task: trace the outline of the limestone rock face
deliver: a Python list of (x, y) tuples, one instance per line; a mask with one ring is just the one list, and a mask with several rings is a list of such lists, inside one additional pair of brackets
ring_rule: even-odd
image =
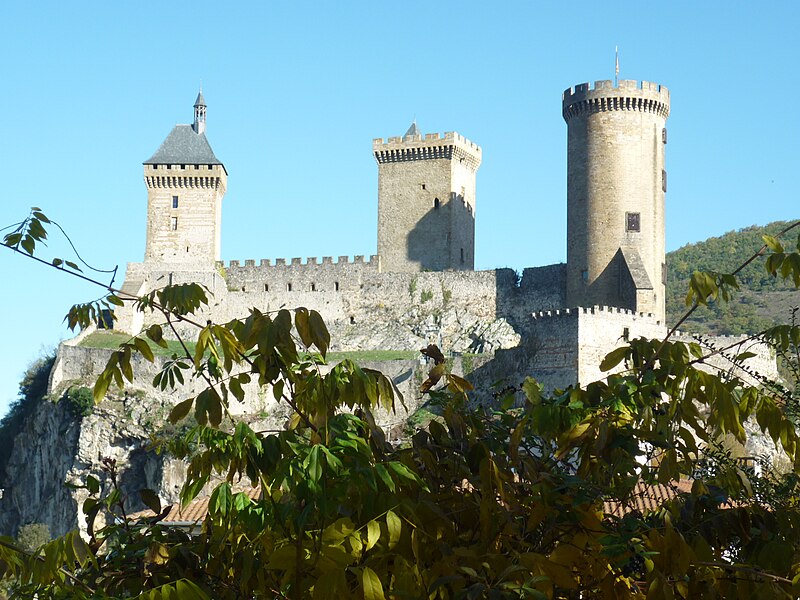
[[(6, 472), (4, 493), (0, 503), (0, 534), (15, 535), (20, 526), (30, 523), (45, 523), (54, 537), (76, 528), (85, 533), (88, 527), (80, 510), (88, 492), (68, 485), (83, 485), (88, 475), (96, 477), (108, 491), (110, 484), (101, 467), (104, 456), (117, 460), (119, 485), (125, 499), (126, 513), (145, 509), (138, 496), (141, 489), (150, 488), (158, 494), (163, 505), (176, 502), (186, 475), (186, 464), (164, 453), (159, 454), (151, 449), (151, 435), (175, 430), (166, 417), (174, 405), (199, 392), (202, 385), (189, 380), (186, 385), (173, 391), (160, 391), (149, 384), (161, 366), (138, 359), (134, 365), (135, 379), (124, 391), (111, 388), (106, 398), (86, 417), (75, 416), (65, 401), (42, 400), (14, 440), (14, 448)], [(71, 385), (91, 386), (107, 360), (109, 351), (65, 344), (60, 347), (50, 380), (50, 398), (60, 398)], [(379, 369), (392, 379), (405, 399), (406, 409), (398, 402), (397, 412), (375, 415), (393, 437), (401, 433), (409, 413), (418, 407), (419, 388), (426, 365), (414, 360), (361, 364), (366, 367)], [(274, 402), (271, 390), (258, 389), (254, 384), (248, 384), (244, 403), (233, 401), (230, 407), (235, 419), (245, 421), (256, 430), (281, 428), (286, 422), (289, 408)]]
[(138, 497), (138, 491), (144, 488), (154, 489), (165, 502), (176, 501), (185, 472), (184, 463), (149, 450), (150, 436), (156, 426), (154, 419), (166, 413), (160, 401), (155, 408), (144, 394), (130, 394), (119, 400), (109, 400), (96, 407), (91, 415), (84, 418), (75, 416), (64, 402), (55, 403), (44, 399), (14, 441), (14, 452), (7, 468), (5, 493), (0, 505), (0, 532), (13, 533), (22, 525), (29, 523), (46, 523), (52, 535), (60, 535), (77, 527), (85, 532), (86, 524), (81, 517), (81, 506), (87, 495), (85, 489), (73, 489), (67, 484), (82, 485), (90, 474), (104, 481), (101, 465), (102, 457), (117, 459), (120, 469), (120, 487), (126, 498), (126, 511), (135, 511), (144, 508)]

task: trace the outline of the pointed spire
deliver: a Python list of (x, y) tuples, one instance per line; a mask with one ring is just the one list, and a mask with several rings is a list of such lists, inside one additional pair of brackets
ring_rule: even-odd
[(404, 135), (404, 138), (417, 136), (421, 134), (417, 127), (416, 118), (414, 118), (413, 122)]
[(206, 108), (207, 108), (202, 91), (202, 83), (194, 105), (194, 121), (193, 128), (196, 134), (204, 134), (206, 126)]

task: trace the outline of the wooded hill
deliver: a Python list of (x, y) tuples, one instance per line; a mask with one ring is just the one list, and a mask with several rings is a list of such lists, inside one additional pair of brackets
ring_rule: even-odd
[[(683, 331), (714, 334), (730, 334), (753, 333), (780, 322), (787, 323), (791, 317), (792, 308), (800, 305), (800, 293), (788, 284), (770, 276), (765, 270), (763, 260), (755, 260), (738, 274), (740, 289), (729, 304), (716, 304), (698, 309), (681, 327)], [(751, 226), (700, 242), (682, 247), (666, 255), (668, 278), (666, 294), (667, 325), (675, 323), (686, 311), (685, 299), (690, 277), (694, 271), (714, 271), (722, 273), (731, 273), (753, 255), (763, 244), (762, 235), (775, 235), (793, 222), (779, 221), (763, 226)], [(797, 242), (799, 232), (793, 231), (780, 241), (791, 251)]]

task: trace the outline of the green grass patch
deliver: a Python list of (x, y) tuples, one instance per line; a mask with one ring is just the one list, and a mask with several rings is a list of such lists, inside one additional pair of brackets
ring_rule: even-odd
[(368, 350), (366, 351), (334, 352), (329, 352), (327, 355), (328, 362), (349, 359), (356, 362), (363, 361), (380, 361), (403, 360), (413, 360), (419, 358), (420, 354), (418, 351), (410, 350), (406, 351), (398, 350)]
[[(365, 361), (413, 360), (419, 358), (419, 352), (412, 350), (405, 351), (399, 350), (370, 350), (366, 351), (329, 352), (327, 356), (328, 361), (338, 361), (346, 359), (350, 359), (357, 362)], [(129, 342), (131, 335), (110, 331), (95, 331), (84, 339), (79, 345), (86, 348), (117, 349), (121, 343)], [(179, 342), (172, 340), (167, 340), (168, 348), (160, 347), (149, 341), (155, 355), (170, 356), (174, 353), (182, 355), (183, 350)], [(191, 342), (186, 342), (187, 347), (193, 355), (195, 348), (195, 344)]]
[[(95, 331), (80, 342), (79, 346), (89, 348), (112, 349), (117, 349), (120, 344), (127, 342), (131, 339), (131, 335), (110, 331)], [(167, 348), (163, 348), (147, 340), (155, 355), (162, 356), (170, 356), (173, 354), (183, 355), (184, 351), (180, 343), (175, 340), (167, 340)], [(186, 342), (187, 347), (193, 355), (195, 348), (195, 344), (191, 342)]]

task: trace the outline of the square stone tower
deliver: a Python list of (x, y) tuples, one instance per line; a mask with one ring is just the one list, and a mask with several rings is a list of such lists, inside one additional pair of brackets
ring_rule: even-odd
[(148, 192), (148, 209), (145, 263), (153, 263), (210, 268), (220, 257), (221, 203), (226, 190), (227, 172), (222, 162), (217, 159), (205, 135), (206, 105), (201, 91), (198, 95), (194, 108), (194, 123), (190, 125), (176, 125), (152, 157), (144, 162), (144, 177)]
[(482, 159), (481, 148), (455, 132), (422, 135), (414, 122), (403, 137), (392, 137), (385, 141), (380, 138), (373, 140), (373, 152), (379, 167), (378, 216), (378, 253), (382, 272), (474, 270), (474, 241), (476, 174)]

